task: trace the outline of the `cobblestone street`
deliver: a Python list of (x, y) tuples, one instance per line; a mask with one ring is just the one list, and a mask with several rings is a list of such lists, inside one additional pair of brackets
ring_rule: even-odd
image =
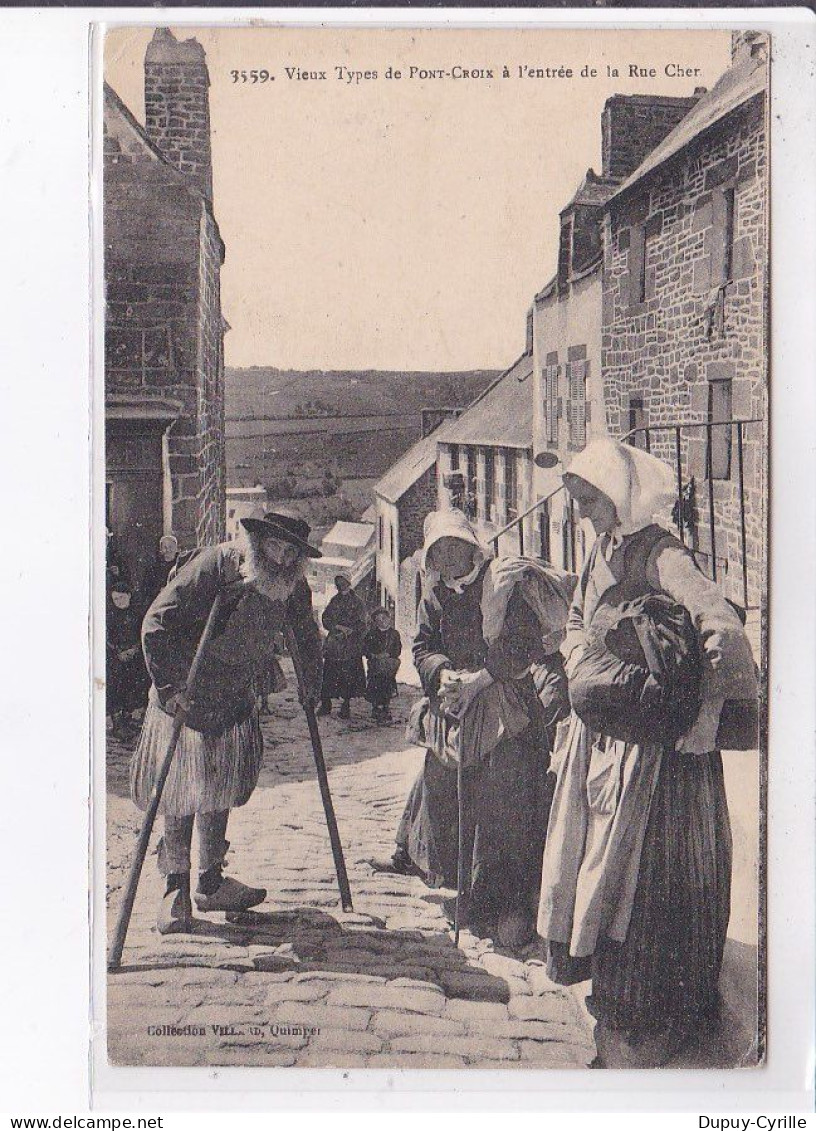
[[(144, 869), (120, 971), (108, 979), (109, 1055), (117, 1064), (232, 1065), (399, 1068), (507, 1067), (584, 1068), (595, 1056), (590, 1025), (576, 995), (550, 982), (535, 947), (519, 957), (497, 952), (492, 943), (463, 932), (457, 950), (442, 903), (454, 893), (429, 890), (416, 878), (375, 874), (366, 860), (392, 852), (394, 830), (423, 752), (405, 745), (403, 730), (413, 691), (403, 686), (389, 726), (374, 726), (366, 703), (357, 700), (350, 723), (331, 717), (320, 722), (332, 791), (354, 898), (354, 914), (340, 912), (330, 849), (304, 716), (291, 689), (275, 698), (275, 716), (264, 718), (265, 762), (258, 788), (247, 806), (234, 811), (228, 832), (231, 848), (228, 869), (242, 880), (268, 888), (267, 902), (237, 922), (225, 923), (223, 915), (197, 919), (194, 933), (161, 938), (155, 930), (155, 915), (162, 888), (155, 864), (156, 829)], [(108, 739), (109, 928), (113, 923), (141, 819), (128, 796), (127, 775), (130, 746)]]

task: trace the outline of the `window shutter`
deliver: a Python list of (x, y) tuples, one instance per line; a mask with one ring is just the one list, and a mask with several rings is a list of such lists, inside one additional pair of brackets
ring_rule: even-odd
[(645, 231), (642, 224), (632, 228), (629, 252), (629, 275), (628, 279), (629, 289), (629, 306), (637, 305), (644, 301), (645, 240)]
[(726, 281), (726, 269), (727, 207), (726, 196), (722, 189), (715, 189), (712, 194), (711, 273), (711, 280), (712, 286), (718, 286)]

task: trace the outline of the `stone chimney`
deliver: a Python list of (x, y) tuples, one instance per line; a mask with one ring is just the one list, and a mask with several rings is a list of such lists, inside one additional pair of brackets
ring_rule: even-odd
[(209, 104), (209, 76), (204, 49), (193, 37), (179, 42), (168, 28), (157, 28), (145, 54), (145, 97), (146, 131), (150, 139), (168, 160), (190, 179), (208, 200), (212, 202), (212, 169)]
[(685, 98), (643, 95), (614, 95), (606, 101), (602, 116), (602, 175), (604, 179), (623, 180), (633, 172), (653, 149), (672, 131), (694, 106), (704, 91), (700, 87), (692, 97)]
[(731, 55), (732, 65), (739, 64), (761, 52), (765, 53), (767, 46), (767, 33), (748, 30), (732, 31), (731, 42)]

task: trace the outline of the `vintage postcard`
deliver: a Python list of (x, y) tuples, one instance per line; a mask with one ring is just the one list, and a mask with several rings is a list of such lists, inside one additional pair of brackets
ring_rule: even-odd
[(752, 30), (473, 29), (156, 25), (106, 29), (101, 122), (104, 360), (105, 598), (105, 777), (107, 926), (106, 1049), (111, 1066), (434, 1069), (753, 1068), (765, 1060), (764, 891), (769, 284), (769, 80), (774, 38)]

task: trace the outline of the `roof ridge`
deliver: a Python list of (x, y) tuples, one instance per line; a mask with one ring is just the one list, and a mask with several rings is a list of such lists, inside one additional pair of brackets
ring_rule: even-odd
[(164, 167), (168, 169), (178, 184), (201, 198), (206, 199), (203, 192), (165, 156), (148, 135), (145, 128), (138, 120), (114, 88), (105, 80), (103, 84), (104, 93), (114, 104), (132, 130), (136, 133), (139, 139), (148, 150)]

